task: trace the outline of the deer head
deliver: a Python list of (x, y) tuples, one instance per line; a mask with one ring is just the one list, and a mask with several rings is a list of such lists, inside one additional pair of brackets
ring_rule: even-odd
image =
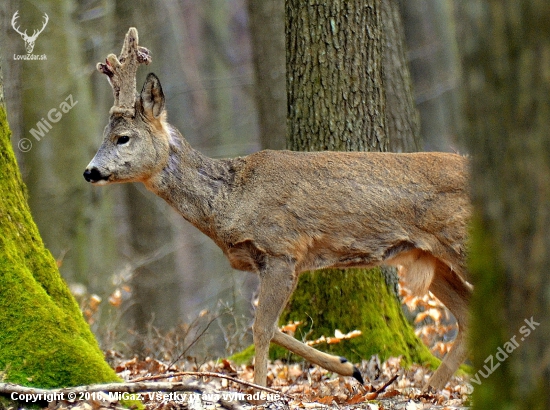
[(27, 35), (27, 29), (23, 32), (19, 31), (19, 26), (16, 27), (16, 21), (19, 17), (18, 11), (16, 11), (12, 18), (11, 24), (14, 29), (17, 33), (21, 35), (21, 36), (25, 42), (25, 47), (28, 54), (32, 53), (35, 45), (35, 42), (39, 34), (43, 31), (47, 24), (49, 20), (48, 14), (44, 13), (44, 20), (42, 28), (39, 30), (34, 30), (32, 35), (30, 36)]
[(110, 110), (110, 120), (104, 131), (104, 139), (98, 151), (84, 172), (84, 176), (87, 181), (100, 185), (115, 182), (145, 181), (165, 166), (169, 156), (168, 131), (164, 106), (165, 100), (161, 85), (155, 74), (149, 74), (140, 94), (136, 94), (136, 72), (140, 63), (148, 64), (151, 60), (150, 53), (146, 48), (138, 46), (138, 34), (136, 28), (130, 28), (125, 38), (121, 53), (118, 58), (113, 54), (108, 55), (105, 63), (98, 63), (97, 69), (107, 76), (113, 89), (114, 104)]

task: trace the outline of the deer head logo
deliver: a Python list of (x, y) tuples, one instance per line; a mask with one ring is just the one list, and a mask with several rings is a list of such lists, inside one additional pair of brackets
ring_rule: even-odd
[(19, 17), (18, 11), (16, 11), (12, 18), (11, 24), (14, 29), (17, 33), (21, 35), (21, 36), (25, 42), (25, 47), (28, 54), (32, 53), (35, 45), (35, 42), (39, 34), (43, 31), (47, 24), (49, 20), (48, 14), (44, 13), (44, 20), (42, 28), (39, 30), (34, 30), (31, 36), (27, 35), (27, 29), (23, 32), (19, 31), (19, 26), (16, 27), (16, 21)]

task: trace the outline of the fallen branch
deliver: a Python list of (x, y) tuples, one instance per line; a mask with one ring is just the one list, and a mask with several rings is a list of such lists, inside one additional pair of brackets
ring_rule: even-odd
[[(27, 395), (31, 396), (39, 401), (48, 397), (58, 397), (62, 400), (67, 400), (71, 401), (81, 399), (80, 394), (85, 393), (107, 392), (128, 393), (155, 392), (159, 391), (166, 392), (183, 392), (206, 393), (212, 394), (212, 389), (207, 386), (202, 385), (196, 381), (184, 382), (147, 382), (147, 380), (156, 380), (164, 378), (183, 376), (215, 377), (222, 378), (259, 390), (262, 390), (277, 395), (280, 397), (290, 398), (289, 396), (275, 390), (244, 381), (222, 374), (211, 372), (180, 372), (167, 375), (160, 375), (140, 378), (130, 382), (122, 383), (96, 384), (66, 388), (48, 389), (44, 389), (19, 385), (10, 383), (0, 383), (0, 394), (10, 394)], [(236, 402), (222, 399), (223, 395), (216, 392), (215, 394), (219, 395), (221, 404), (226, 408), (238, 409), (241, 406)]]
[(139, 382), (169, 378), (173, 377), (186, 376), (213, 377), (226, 379), (236, 383), (251, 387), (258, 390), (262, 390), (273, 394), (277, 394), (288, 398), (293, 398), (276, 390), (272, 389), (252, 383), (248, 382), (223, 374), (212, 372), (193, 372), (187, 371), (185, 372), (180, 372), (163, 375), (148, 376), (132, 380), (132, 382)]

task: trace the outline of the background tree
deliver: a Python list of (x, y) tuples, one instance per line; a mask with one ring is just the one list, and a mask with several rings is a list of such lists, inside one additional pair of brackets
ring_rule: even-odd
[[(13, 129), (17, 139), (26, 138), (33, 144), (28, 150), (18, 150), (25, 180), (31, 191), (29, 203), (37, 224), (43, 233), (43, 239), (63, 270), (66, 280), (96, 289), (96, 293), (101, 293), (108, 281), (102, 280), (96, 273), (104, 269), (114, 269), (112, 262), (117, 251), (116, 234), (112, 229), (111, 209), (113, 204), (111, 193), (100, 194), (94, 193), (81, 183), (82, 165), (89, 160), (89, 147), (95, 144), (95, 136), (102, 131), (98, 113), (93, 107), (91, 82), (81, 81), (87, 74), (84, 48), (79, 40), (81, 32), (72, 16), (77, 10), (72, 0), (63, 0), (56, 3), (40, 0), (36, 2), (23, 2), (13, 9), (8, 9), (8, 20), (17, 9), (20, 16), (18, 23), (22, 30), (26, 29), (30, 32), (42, 25), (44, 13), (48, 14), (49, 20), (44, 30), (37, 39), (33, 53), (46, 55), (46, 60), (32, 61), (13, 60), (13, 54), (24, 54), (23, 41), (8, 22), (6, 29), (12, 48), (6, 59), (20, 76), (18, 89), (19, 105), (10, 107), (15, 111), (20, 110), (21, 117), (20, 129)], [(47, 132), (36, 133), (43, 118), (47, 121), (50, 110), (58, 107), (70, 94), (76, 103), (71, 110), (63, 115), (57, 123), (50, 122), (51, 129), (43, 127)], [(14, 80), (10, 74), (9, 80)]]
[[(474, 406), (478, 409), (510, 408), (519, 409), (550, 409), (550, 351), (548, 345), (550, 334), (550, 252), (550, 145), (548, 135), (550, 123), (550, 8), (545, 0), (510, 0), (496, 1), (466, 0), (457, 3), (461, 29), (459, 33), (463, 63), (464, 105), (466, 117), (465, 140), (472, 154), (472, 193), (475, 209), (474, 228), (471, 253), (471, 268), (475, 289), (473, 301), (472, 341), (475, 367), (479, 370), (470, 381), (474, 389)], [(506, 345), (513, 337), (518, 346)]]
[[(286, 0), (287, 95), (287, 145), (290, 149), (307, 151), (328, 150), (387, 151), (392, 132), (400, 142), (395, 145), (403, 150), (417, 149), (418, 125), (412, 97), (409, 77), (399, 70), (406, 70), (400, 26), (399, 14), (386, 3), (386, 14), (380, 0), (313, 2), (305, 3), (298, 0)], [(404, 355), (405, 362), (434, 362), (428, 350), (417, 338), (403, 316), (395, 291), (394, 274), (384, 275), (380, 269), (369, 270), (351, 269), (304, 273), (281, 321), (300, 320), (306, 323), (305, 329), (313, 328), (309, 338), (332, 335), (336, 328), (346, 332), (356, 329), (362, 330), (362, 336), (337, 345), (326, 346), (328, 350), (355, 361), (378, 354), (383, 358), (393, 355)], [(384, 88), (384, 63), (391, 67), (387, 72), (396, 74), (391, 88)], [(391, 25), (383, 23), (384, 16), (391, 20)], [(384, 55), (384, 48), (386, 41), (390, 47)], [(388, 97), (395, 105), (388, 107)], [(389, 130), (388, 120), (394, 125)], [(391, 38), (387, 31), (389, 27), (392, 32)]]
[(113, 381), (117, 380), (115, 373), (104, 360), (102, 353), (67, 286), (61, 278), (54, 259), (49, 251), (45, 248), (37, 228), (31, 216), (27, 201), (26, 190), (19, 172), (10, 141), (10, 131), (3, 102), (3, 91), (2, 68), (0, 64), (0, 170), (0, 270), (2, 278), (0, 285), (0, 367), (3, 381), (46, 388), (51, 387), (62, 387)]
[(424, 149), (428, 151), (464, 151), (459, 137), (460, 131), (459, 89), (460, 83), (460, 64), (457, 43), (460, 39), (455, 36), (455, 24), (453, 12), (453, 4), (460, 3), (453, 0), (399, 0), (390, 2), (399, 4), (404, 25), (409, 65), (414, 84), (415, 99), (416, 105), (420, 113), (422, 138)]
[(284, 1), (278, 0), (265, 0), (261, 1), (247, 0), (255, 77), (255, 93), (256, 97), (260, 130), (260, 140), (263, 149), (283, 149), (285, 145), (286, 121), (286, 107), (285, 26), (285, 14)]
[(393, 0), (381, 0), (382, 26), (382, 46), (383, 88), (386, 98), (386, 133), (389, 145), (388, 150), (394, 152), (410, 152), (419, 151), (421, 147), (420, 130), (420, 120), (414, 97), (412, 78), (409, 70), (406, 49), (404, 28), (402, 23), (400, 9), (398, 2)]

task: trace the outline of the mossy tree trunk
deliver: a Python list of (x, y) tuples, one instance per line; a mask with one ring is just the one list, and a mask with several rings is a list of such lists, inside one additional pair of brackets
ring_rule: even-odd
[[(18, 9), (26, 27), (40, 27), (45, 12), (49, 15), (49, 21), (44, 31), (37, 39), (33, 53), (46, 55), (47, 59), (38, 61), (12, 61), (10, 66), (18, 65), (21, 72), (21, 79), (17, 86), (20, 94), (23, 129), (19, 130), (12, 129), (15, 136), (26, 139), (26, 149), (20, 149), (19, 155), (29, 192), (29, 201), (35, 221), (40, 228), (43, 240), (55, 257), (63, 262), (60, 268), (64, 278), (71, 284), (78, 283), (85, 285), (89, 292), (106, 296), (113, 290), (109, 279), (115, 269), (119, 246), (113, 227), (118, 222), (111, 217), (114, 204), (111, 190), (97, 191), (83, 180), (82, 173), (95, 152), (103, 131), (106, 114), (100, 123), (101, 107), (94, 103), (90, 86), (97, 74), (91, 69), (99, 59), (94, 59), (92, 65), (86, 65), (87, 52), (93, 53), (93, 47), (89, 49), (84, 46), (84, 25), (93, 24), (95, 32), (103, 32), (104, 28), (97, 18), (93, 23), (79, 22), (76, 16), (80, 15), (77, 2), (66, 0), (55, 1), (38, 0), (34, 2), (22, 2), (17, 6), (13, 4), (10, 15)], [(12, 28), (8, 35), (17, 37), (15, 53), (20, 54), (24, 51), (22, 40)], [(59, 107), (62, 103), (73, 108), (63, 110)]]
[(461, 46), (464, 79), (465, 139), (472, 154), (472, 195), (475, 211), (470, 267), (475, 288), (473, 300), (472, 341), (475, 368), (479, 370), (470, 381), (474, 388), (473, 399), (475, 409), (550, 409), (550, 320), (550, 138), (550, 8), (547, 0), (510, 0), (494, 1), (468, 0), (457, 3), (461, 23), (469, 22), (462, 27)]
[[(68, 288), (60, 276), (54, 259), (49, 251), (45, 248), (29, 210), (26, 193), (10, 142), (10, 133), (4, 105), (0, 103), (0, 300), (0, 380), (44, 388), (70, 386), (113, 381), (117, 380), (115, 373), (104, 360), (103, 355)], [(0, 96), (2, 94), (1, 70), (0, 66)]]
[[(287, 145), (289, 149), (307, 151), (330, 150), (353, 151), (388, 151), (389, 138), (399, 134), (400, 141), (395, 144), (397, 150), (412, 150), (417, 148), (418, 127), (417, 118), (410, 93), (410, 77), (399, 70), (406, 70), (402, 41), (398, 36), (403, 30), (390, 30), (392, 37), (385, 37), (381, 0), (366, 0), (351, 2), (344, 0), (304, 2), (297, 0), (286, 0), (287, 100)], [(362, 331), (362, 336), (339, 344), (327, 346), (323, 349), (355, 361), (377, 354), (383, 359), (392, 356), (403, 355), (405, 362), (437, 362), (418, 338), (404, 317), (394, 291), (395, 285), (391, 274), (385, 274), (380, 270), (351, 269), (306, 273), (301, 276), (298, 287), (281, 319), (281, 323), (293, 320), (304, 321), (302, 332), (311, 331), (307, 338), (333, 335), (336, 328), (346, 333), (357, 328)], [(393, 88), (384, 89), (384, 64), (394, 64), (399, 61), (400, 69), (392, 65), (388, 73), (395, 73)], [(400, 25), (399, 14), (393, 12), (390, 5), (386, 3), (386, 15), (392, 18), (393, 25)], [(394, 47), (384, 56), (385, 40)], [(388, 121), (394, 125), (388, 130)], [(391, 99), (393, 107), (387, 106)]]

